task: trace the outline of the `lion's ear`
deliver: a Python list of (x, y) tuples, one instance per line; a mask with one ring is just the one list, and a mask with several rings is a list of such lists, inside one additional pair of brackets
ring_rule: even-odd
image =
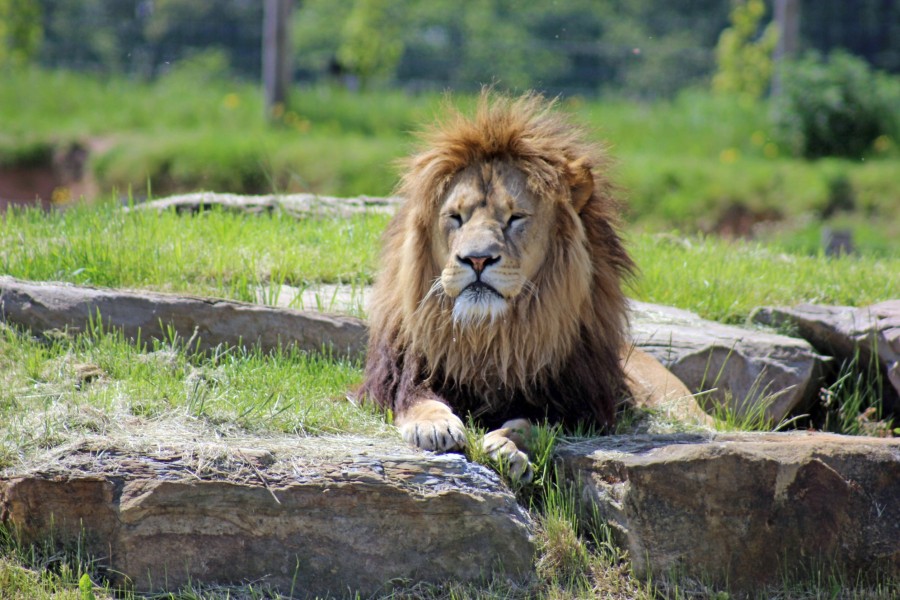
[(594, 191), (594, 180), (587, 157), (582, 157), (568, 164), (569, 176), (569, 183), (573, 206), (576, 212), (580, 213), (590, 198)]

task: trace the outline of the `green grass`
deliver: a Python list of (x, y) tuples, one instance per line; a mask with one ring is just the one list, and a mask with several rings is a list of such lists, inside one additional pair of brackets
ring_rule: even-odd
[(218, 427), (236, 427), (242, 430), (266, 434), (315, 435), (346, 433), (384, 434), (388, 430), (381, 415), (370, 409), (347, 401), (346, 394), (360, 383), (361, 370), (358, 363), (288, 350), (266, 354), (251, 350), (225, 349), (201, 354), (173, 335), (168, 341), (134, 342), (124, 340), (121, 334), (95, 326), (91, 331), (71, 337), (59, 336), (49, 341), (38, 341), (5, 325), (0, 333), (0, 469), (15, 465), (41, 449), (56, 447), (80, 435), (115, 430), (120, 418), (149, 422), (166, 418), (198, 419)]
[[(438, 94), (411, 95), (396, 91), (376, 91), (359, 94), (325, 86), (296, 89), (275, 126), (266, 123), (258, 87), (186, 66), (153, 83), (37, 69), (0, 71), (0, 165), (46, 161), (55, 145), (81, 141), (93, 149), (88, 167), (102, 190), (144, 196), (149, 188), (154, 196), (195, 189), (245, 193), (310, 192), (338, 195), (389, 195), (398, 177), (392, 161), (407, 154), (414, 145), (410, 133), (435, 119), (444, 99)], [(900, 189), (895, 176), (900, 160), (896, 143), (890, 142), (862, 161), (834, 160), (807, 161), (791, 158), (774, 142), (766, 106), (689, 90), (675, 99), (650, 104), (614, 99), (567, 98), (561, 105), (610, 148), (618, 163), (612, 176), (625, 190), (628, 220), (648, 230), (668, 230), (674, 226), (689, 232), (726, 230), (729, 211), (742, 210), (757, 218), (775, 219), (777, 226), (754, 230), (754, 235), (790, 245), (792, 249), (814, 254), (819, 247), (818, 236), (809, 232), (809, 219), (819, 220), (836, 193), (835, 182), (848, 181), (849, 215), (843, 222), (857, 233), (864, 251), (895, 252), (900, 234)], [(472, 107), (472, 96), (459, 96), (455, 103)]]
[(20, 278), (35, 280), (52, 280), (111, 287), (136, 288), (197, 293), (255, 302), (259, 286), (287, 284), (300, 287), (313, 283), (370, 284), (374, 275), (380, 235), (388, 220), (384, 215), (364, 214), (343, 220), (333, 219), (297, 220), (283, 214), (252, 216), (214, 210), (190, 217), (180, 216), (174, 212), (124, 211), (114, 202), (80, 206), (44, 214), (38, 209), (10, 210), (0, 222), (0, 272)]
[[(122, 211), (112, 202), (91, 206), (81, 205), (65, 211), (11, 210), (0, 223), (0, 271), (22, 279), (67, 281), (80, 284), (198, 293), (248, 301), (257, 300), (260, 285), (335, 283), (370, 284), (377, 269), (378, 240), (388, 219), (382, 215), (358, 215), (346, 220), (333, 219), (297, 220), (285, 215), (250, 216), (215, 210), (188, 217), (171, 212)], [(630, 289), (636, 299), (685, 308), (712, 320), (742, 324), (754, 307), (809, 302), (860, 306), (895, 297), (900, 289), (900, 256), (861, 255), (836, 258), (791, 253), (759, 243), (728, 242), (717, 239), (636, 233), (629, 235), (629, 247), (641, 271)]]
[(687, 238), (669, 234), (663, 235), (638, 234), (631, 236), (630, 250), (641, 271), (632, 288), (637, 299), (691, 310), (706, 318), (727, 323), (744, 323), (752, 310), (758, 306), (793, 305), (801, 302), (858, 306), (894, 298), (900, 293), (900, 256), (844, 256), (837, 258), (782, 252), (779, 248), (756, 243), (723, 241), (714, 237)]

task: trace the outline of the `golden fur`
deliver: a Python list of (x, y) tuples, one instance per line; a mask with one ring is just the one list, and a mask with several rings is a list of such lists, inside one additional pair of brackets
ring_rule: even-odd
[(618, 234), (612, 185), (605, 176), (608, 164), (604, 153), (539, 95), (530, 94), (514, 99), (484, 91), (473, 119), (451, 110), (448, 117), (423, 136), (424, 148), (409, 159), (398, 192), (406, 200), (385, 233), (381, 267), (370, 303), (370, 339), (363, 392), (374, 402), (393, 411), (406, 439), (423, 448), (442, 450), (462, 446), (460, 416), (470, 415), (492, 428), (518, 417), (607, 426), (613, 423), (617, 406), (630, 394), (622, 361), (626, 344), (626, 300), (620, 284), (634, 269)]

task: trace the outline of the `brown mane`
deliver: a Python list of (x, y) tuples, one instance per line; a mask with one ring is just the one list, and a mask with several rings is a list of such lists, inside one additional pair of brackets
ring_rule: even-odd
[[(553, 110), (554, 104), (533, 93), (514, 99), (484, 91), (473, 119), (451, 109), (448, 118), (423, 135), (423, 149), (409, 159), (398, 192), (406, 201), (385, 232), (380, 272), (370, 304), (370, 338), (363, 393), (378, 404), (398, 413), (420, 398), (445, 401), (459, 415), (472, 414), (489, 427), (511, 417), (547, 418), (573, 425), (579, 421), (602, 425), (612, 424), (616, 406), (627, 394), (618, 354), (625, 343), (626, 305), (620, 282), (634, 269), (616, 229), (616, 211), (611, 184), (603, 174), (608, 162), (600, 148), (587, 142), (584, 132)], [(433, 227), (439, 207), (458, 173), (470, 165), (492, 161), (507, 161), (525, 174), (529, 191), (556, 206), (552, 241), (532, 292), (517, 300), (502, 323), (486, 323), (464, 329), (455, 326), (450, 316), (452, 307), (446, 297), (428, 293), (442, 268), (431, 254)], [(594, 187), (580, 212), (572, 205), (572, 186), (578, 169), (590, 169)]]

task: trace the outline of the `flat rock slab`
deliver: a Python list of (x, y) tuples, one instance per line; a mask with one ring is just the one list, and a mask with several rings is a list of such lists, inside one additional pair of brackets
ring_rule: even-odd
[(371, 286), (362, 286), (343, 284), (321, 283), (315, 283), (301, 287), (284, 284), (280, 285), (275, 284), (257, 287), (257, 301), (280, 307), (294, 308), (302, 310), (313, 310), (333, 314), (352, 314), (356, 316), (364, 314), (371, 294)]
[(858, 351), (862, 362), (859, 366), (864, 369), (872, 358), (876, 358), (887, 380), (884, 389), (885, 405), (888, 410), (895, 412), (900, 410), (900, 299), (882, 302), (862, 308), (803, 304), (792, 307), (766, 307), (755, 310), (751, 317), (754, 322), (775, 327), (791, 326), (821, 352), (829, 354), (841, 361), (852, 361)]
[(243, 448), (223, 443), (135, 447), (115, 446), (103, 440), (88, 441), (53, 452), (28, 468), (0, 474), (0, 521), (15, 528), (26, 543), (49, 538), (69, 543), (78, 537), (113, 577), (143, 592), (170, 591), (189, 583), (237, 584), (250, 581), (291, 596), (372, 594), (396, 579), (419, 581), (478, 581), (497, 573), (514, 578), (529, 576), (534, 554), (531, 519), (493, 472), (456, 454), (431, 455), (381, 440), (354, 438), (295, 438), (276, 446), (269, 440), (241, 440)]
[(101, 315), (104, 326), (121, 329), (129, 339), (168, 339), (172, 330), (183, 340), (197, 340), (201, 349), (210, 349), (222, 344), (232, 346), (258, 346), (265, 351), (292, 345), (310, 352), (329, 350), (339, 356), (361, 356), (365, 351), (367, 340), (366, 324), (357, 318), (216, 299), (149, 292), (103, 289), (60, 283), (35, 283), (0, 275), (0, 320), (28, 328), (38, 334), (54, 330), (86, 331), (91, 321)]
[(803, 576), (825, 567), (824, 573), (843, 571), (851, 575), (872, 570), (892, 576), (900, 576), (900, 440), (841, 436), (832, 434), (799, 432), (653, 436), (617, 436), (561, 446), (558, 459), (568, 479), (580, 487), (582, 499), (608, 520), (622, 547), (627, 549), (637, 573), (664, 577), (678, 573), (746, 589), (783, 581), (786, 573)]
[(347, 217), (358, 214), (393, 214), (402, 201), (400, 197), (374, 197), (364, 196), (344, 198), (307, 194), (263, 195), (253, 196), (207, 192), (199, 192), (188, 194), (173, 196), (136, 205), (132, 209), (139, 210), (155, 210), (159, 211), (174, 210), (179, 213), (194, 213), (215, 208), (231, 211), (255, 214), (280, 212), (299, 218), (322, 217)]
[(691, 312), (675, 308), (632, 301), (631, 326), (635, 344), (661, 361), (694, 392), (707, 392), (702, 396), (707, 404), (727, 404), (740, 415), (757, 411), (764, 402), (766, 419), (776, 423), (815, 398), (824, 359), (804, 340), (764, 331), (728, 325), (706, 320)]

